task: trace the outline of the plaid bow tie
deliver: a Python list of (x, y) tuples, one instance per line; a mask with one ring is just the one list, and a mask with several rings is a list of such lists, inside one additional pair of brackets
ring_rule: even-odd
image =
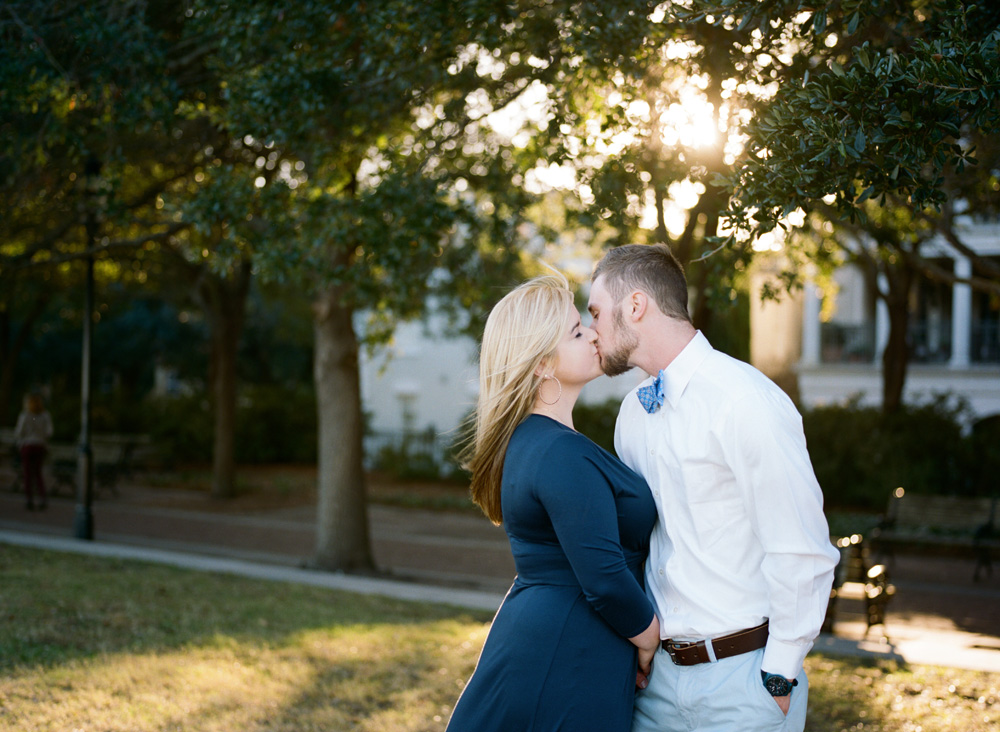
[(645, 411), (650, 414), (658, 410), (665, 400), (664, 383), (664, 371), (660, 370), (657, 377), (651, 385), (640, 387), (637, 391), (637, 396)]

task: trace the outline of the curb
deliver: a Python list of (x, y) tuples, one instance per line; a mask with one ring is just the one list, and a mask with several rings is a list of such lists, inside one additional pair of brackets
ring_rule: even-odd
[(442, 587), (369, 577), (354, 576), (341, 573), (249, 562), (237, 559), (208, 556), (97, 541), (87, 541), (4, 530), (0, 530), (0, 542), (12, 545), (93, 556), (143, 561), (199, 571), (225, 573), (256, 579), (297, 583), (344, 591), (388, 597), (404, 600), (450, 605), (462, 608), (495, 612), (503, 600), (503, 594)]

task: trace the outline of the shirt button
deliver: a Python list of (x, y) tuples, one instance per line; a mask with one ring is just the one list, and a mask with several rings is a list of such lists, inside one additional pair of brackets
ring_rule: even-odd
[(651, 455), (654, 455), (655, 453), (655, 449), (653, 448), (651, 448), (649, 452), (650, 452)]
[(659, 575), (663, 576), (664, 574), (664, 569), (662, 568), (661, 567), (658, 571)]
[(674, 613), (678, 613), (679, 612), (679, 608), (675, 606), (672, 610)]

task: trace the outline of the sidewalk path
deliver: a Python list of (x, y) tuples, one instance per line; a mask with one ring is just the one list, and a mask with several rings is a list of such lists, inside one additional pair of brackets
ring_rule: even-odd
[[(413, 600), (436, 602), (491, 611), (497, 608), (515, 572), (504, 532), (479, 516), (370, 505), (369, 516), (373, 555), (381, 576), (369, 577), (320, 571), (309, 567), (315, 541), (315, 508), (310, 506), (239, 514), (216, 510), (157, 507), (142, 489), (128, 489), (119, 497), (94, 503), (95, 542), (72, 539), (74, 504), (66, 499), (53, 499), (45, 512), (26, 512), (21, 495), (0, 493), (0, 542), (156, 562), (200, 570), (226, 572), (265, 579), (297, 582)], [(833, 635), (820, 636), (815, 649), (834, 654), (869, 655), (896, 658), (905, 662), (1000, 672), (1000, 572), (982, 582), (973, 584), (971, 560), (899, 556), (891, 569), (891, 580), (898, 590), (890, 605), (886, 627), (877, 626), (866, 637), (862, 603), (845, 603)]]

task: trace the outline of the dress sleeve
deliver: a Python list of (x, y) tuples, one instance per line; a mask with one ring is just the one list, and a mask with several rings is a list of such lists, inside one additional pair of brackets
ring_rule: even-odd
[(622, 637), (633, 637), (646, 629), (653, 620), (654, 611), (643, 589), (629, 570), (619, 538), (617, 508), (609, 479), (597, 464), (597, 457), (579, 435), (568, 435), (556, 441), (550, 449), (539, 475), (538, 496), (551, 521), (557, 537), (589, 603)]

